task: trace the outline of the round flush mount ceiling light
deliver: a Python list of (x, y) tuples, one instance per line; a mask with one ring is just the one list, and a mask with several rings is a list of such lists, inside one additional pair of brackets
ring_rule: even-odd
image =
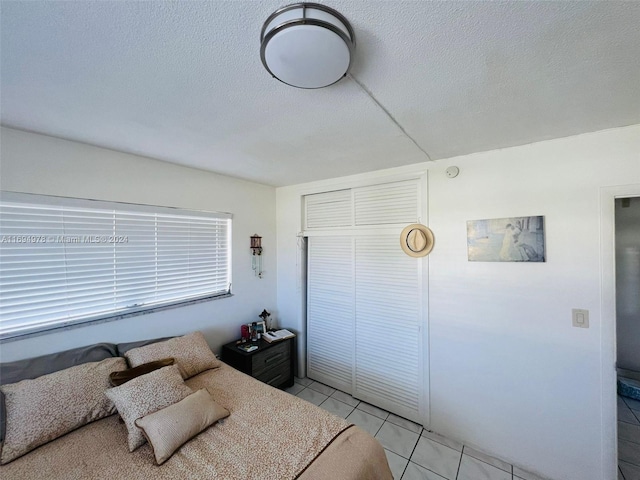
[(291, 86), (308, 89), (322, 88), (334, 84), (348, 73), (355, 48), (355, 37), (349, 22), (338, 12), (328, 6), (312, 3), (298, 3), (281, 8), (274, 12), (264, 23), (261, 34), (261, 61), (271, 75), (280, 81)]

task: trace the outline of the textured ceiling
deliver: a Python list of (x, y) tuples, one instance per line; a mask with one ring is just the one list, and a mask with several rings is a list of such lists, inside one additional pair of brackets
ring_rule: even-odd
[[(299, 90), (277, 82), (264, 71), (259, 59), (259, 33), (266, 16), (289, 1), (106, 1), (1, 1), (1, 113), (3, 125), (29, 130), (280, 186), (425, 161), (426, 157), (351, 78), (323, 90)], [(353, 74), (433, 159), (498, 148), (640, 122), (640, 2), (515, 2), (337, 1), (325, 2), (345, 15), (354, 27), (357, 43)]]

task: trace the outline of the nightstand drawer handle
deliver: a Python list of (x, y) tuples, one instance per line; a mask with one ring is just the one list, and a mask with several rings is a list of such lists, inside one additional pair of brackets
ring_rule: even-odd
[(272, 385), (274, 383), (284, 375), (281, 374), (279, 375), (268, 382), (268, 385)]
[(265, 359), (265, 364), (268, 364), (275, 360), (280, 358), (281, 356), (282, 358), (283, 352), (282, 354), (281, 352), (274, 355), (267, 359)]

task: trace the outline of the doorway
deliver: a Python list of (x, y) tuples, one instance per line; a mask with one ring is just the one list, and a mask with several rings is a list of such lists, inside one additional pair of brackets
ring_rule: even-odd
[[(635, 423), (618, 422), (624, 418), (631, 421), (631, 417), (626, 416), (624, 407), (618, 410), (618, 406), (628, 406), (625, 398), (619, 399), (617, 395), (617, 382), (618, 378), (617, 365), (618, 360), (617, 349), (617, 273), (620, 268), (616, 264), (617, 251), (616, 244), (616, 202), (622, 210), (622, 199), (630, 198), (629, 204), (640, 203), (640, 184), (601, 188), (600, 195), (601, 273), (601, 323), (602, 395), (601, 399), (602, 409), (602, 478), (609, 479), (621, 478), (632, 480), (640, 477), (636, 476), (640, 471), (640, 466), (633, 465), (640, 456), (640, 445), (630, 441), (630, 430), (634, 430)], [(618, 452), (623, 463), (618, 464)], [(623, 469), (627, 470), (628, 477), (624, 477)], [(631, 410), (632, 415), (640, 422)], [(634, 463), (626, 461), (631, 459)], [(640, 292), (636, 295), (640, 297)]]
[(615, 265), (616, 277), (615, 281), (616, 301), (616, 350), (618, 434), (618, 462), (619, 474), (625, 480), (640, 479), (640, 197), (615, 198)]

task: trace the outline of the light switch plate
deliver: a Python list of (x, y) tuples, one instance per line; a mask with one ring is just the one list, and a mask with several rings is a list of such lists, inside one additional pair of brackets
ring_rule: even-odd
[(589, 328), (589, 311), (584, 309), (572, 309), (572, 324), (574, 327), (585, 328)]

